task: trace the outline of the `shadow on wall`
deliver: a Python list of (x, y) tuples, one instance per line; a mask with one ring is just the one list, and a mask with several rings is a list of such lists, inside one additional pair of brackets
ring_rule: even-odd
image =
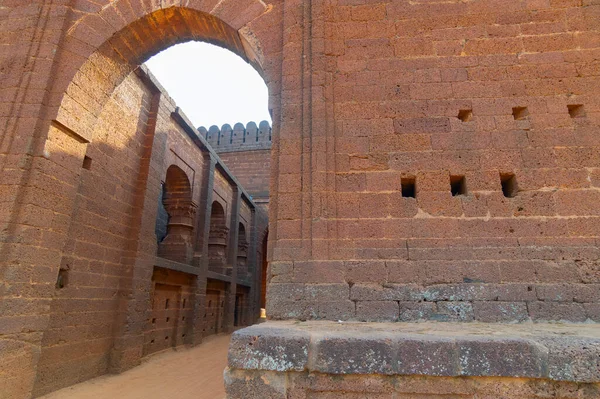
[[(98, 119), (92, 144), (81, 143), (59, 124), (51, 127), (44, 158), (39, 160), (38, 169), (41, 178), (50, 178), (58, 166), (76, 183), (69, 192), (49, 189), (44, 196), (33, 198), (31, 206), (37, 209), (39, 217), (59, 218), (64, 242), (62, 251), (39, 260), (47, 267), (35, 269), (27, 279), (43, 281), (52, 297), (41, 301), (38, 318), (47, 317), (49, 324), (43, 335), (37, 369), (16, 368), (10, 375), (16, 380), (27, 373), (35, 373), (34, 395), (38, 396), (109, 372), (120, 371), (138, 364), (142, 355), (182, 344), (197, 345), (207, 333), (229, 331), (234, 323), (247, 326), (259, 316), (259, 307), (252, 299), (252, 293), (260, 283), (252, 279), (237, 288), (233, 276), (206, 278), (207, 253), (202, 253), (204, 236), (195, 229), (206, 216), (204, 210), (197, 212), (197, 206), (208, 193), (207, 178), (214, 171), (209, 160), (172, 117), (157, 114), (158, 99), (136, 79), (132, 77), (120, 85)], [(210, 325), (207, 316), (211, 310), (203, 294), (207, 288), (217, 295), (220, 317), (217, 327)], [(227, 240), (226, 216), (222, 207), (214, 210), (211, 220), (218, 220)], [(71, 196), (76, 206), (61, 213), (55, 206)], [(182, 158), (196, 173), (191, 174), (172, 163)], [(14, 289), (22, 293), (25, 283), (15, 282)], [(258, 260), (248, 264), (253, 271)], [(138, 105), (125, 108), (125, 103)]]

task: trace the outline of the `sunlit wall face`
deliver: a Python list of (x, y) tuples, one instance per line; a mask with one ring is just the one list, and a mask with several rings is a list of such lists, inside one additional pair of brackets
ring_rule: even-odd
[(229, 124), (240, 122), (244, 124), (251, 121), (271, 120), (268, 109), (268, 91), (263, 79), (253, 67), (231, 51), (204, 42), (188, 42), (173, 46), (151, 58), (146, 64), (178, 105), (196, 126), (205, 126)]

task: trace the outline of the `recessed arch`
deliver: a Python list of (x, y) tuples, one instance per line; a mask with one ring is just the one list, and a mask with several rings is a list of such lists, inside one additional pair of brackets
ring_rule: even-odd
[[(194, 222), (196, 211), (196, 205), (192, 200), (192, 193), (190, 181), (187, 175), (182, 169), (175, 165), (171, 165), (167, 170), (162, 195), (162, 203), (167, 215), (167, 222), (166, 235), (163, 240), (159, 243), (158, 250), (158, 255), (162, 257), (183, 263), (189, 263), (193, 255), (193, 238)], [(160, 211), (157, 215), (157, 224), (161, 216)]]
[(167, 170), (164, 186), (164, 198), (165, 200), (177, 198), (178, 199), (191, 200), (191, 186), (189, 178), (185, 172), (179, 167), (175, 165), (171, 165)]

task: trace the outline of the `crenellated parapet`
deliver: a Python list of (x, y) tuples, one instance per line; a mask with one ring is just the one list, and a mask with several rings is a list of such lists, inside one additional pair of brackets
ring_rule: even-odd
[(220, 128), (214, 125), (207, 129), (203, 126), (198, 128), (199, 134), (203, 136), (211, 146), (217, 153), (226, 152), (246, 151), (270, 149), (272, 140), (272, 127), (268, 121), (261, 121), (258, 125), (254, 122), (250, 122), (245, 126), (241, 123), (237, 123), (232, 127), (227, 123)]

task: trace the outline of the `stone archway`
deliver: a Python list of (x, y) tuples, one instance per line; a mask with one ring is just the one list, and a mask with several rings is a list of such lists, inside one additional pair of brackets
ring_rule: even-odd
[[(23, 167), (24, 175), (22, 181), (34, 180), (35, 176), (26, 169), (41, 170), (55, 180), (32, 185), (21, 183), (20, 192), (11, 213), (10, 231), (21, 219), (33, 217), (36, 212), (25, 206), (34, 198), (41, 198), (54, 209), (56, 216), (43, 227), (53, 232), (51, 239), (29, 243), (25, 240), (18, 244), (26, 248), (33, 267), (32, 273), (41, 284), (54, 288), (62, 251), (67, 240), (67, 231), (64, 227), (75, 207), (76, 188), (81, 177), (79, 170), (86, 154), (86, 147), (94, 139), (93, 131), (103, 107), (119, 84), (147, 58), (174, 44), (191, 40), (202, 40), (227, 48), (246, 60), (259, 70), (274, 94), (279, 91), (280, 73), (281, 40), (273, 40), (273, 36), (281, 35), (281, 30), (271, 28), (281, 23), (281, 14), (261, 1), (178, 1), (158, 3), (150, 0), (105, 0), (102, 7), (80, 10), (78, 4), (71, 8), (56, 6), (57, 10), (68, 14), (55, 49), (52, 70), (56, 73), (44, 83), (46, 93), (34, 132), (28, 133), (35, 137), (30, 142), (28, 150), (33, 152), (31, 166)], [(12, 380), (11, 397), (29, 397), (33, 389), (43, 333), (47, 330), (49, 319), (46, 308), (41, 306), (27, 310), (23, 316), (31, 319), (26, 338), (17, 331), (8, 337), (14, 344), (7, 353), (29, 364), (27, 372), (20, 373)], [(110, 357), (110, 371), (124, 370), (138, 363), (140, 354), (127, 348), (130, 341), (140, 334), (139, 329), (131, 328), (131, 321), (125, 315), (135, 308), (138, 298), (125, 294), (118, 308), (121, 316), (114, 334), (116, 343)], [(8, 263), (14, 257), (21, 264), (26, 263), (21, 251), (11, 247), (3, 247), (2, 254)], [(41, 301), (49, 301), (53, 290), (41, 289), (34, 296)], [(279, 114), (279, 103), (272, 101), (273, 114)], [(134, 282), (124, 292), (137, 293)], [(51, 196), (42, 194), (44, 190), (51, 191)]]
[(201, 4), (199, 8), (174, 6), (156, 9), (150, 12), (138, 11), (138, 18), (126, 24), (121, 20), (106, 22), (107, 13), (120, 11), (125, 14), (123, 0), (112, 7), (108, 7), (99, 14), (86, 16), (70, 27), (63, 52), (69, 56), (61, 75), (64, 79), (57, 80), (53, 86), (53, 93), (60, 101), (55, 111), (51, 111), (53, 120), (83, 141), (92, 141), (91, 129), (103, 105), (114, 90), (127, 75), (153, 55), (175, 44), (193, 40), (204, 41), (223, 47), (237, 54), (257, 69), (268, 85), (272, 82), (273, 71), (262, 67), (269, 55), (263, 54), (263, 48), (248, 24), (269, 10), (263, 3), (258, 1), (247, 9), (238, 6), (233, 10), (216, 12)]

